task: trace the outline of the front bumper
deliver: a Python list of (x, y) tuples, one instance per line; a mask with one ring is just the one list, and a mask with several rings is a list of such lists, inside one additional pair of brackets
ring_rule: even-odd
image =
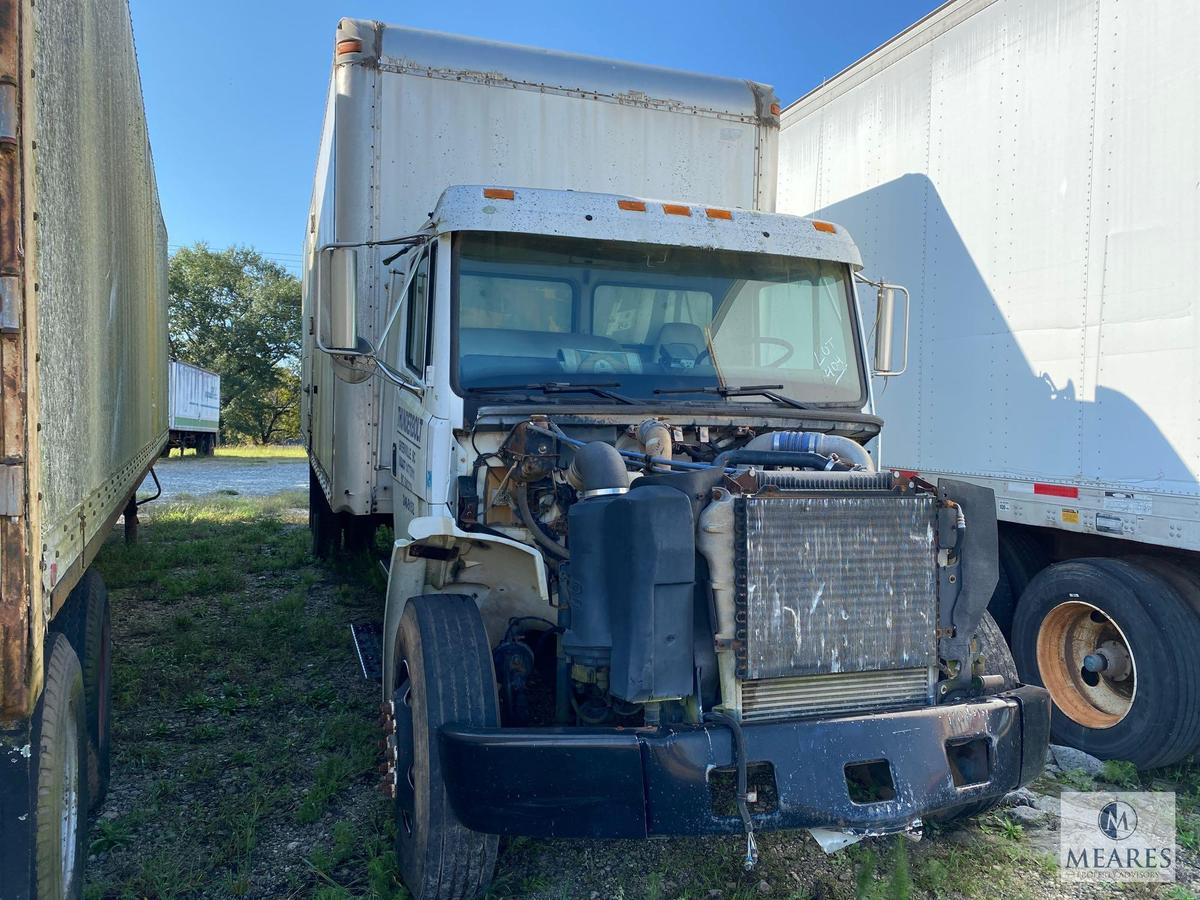
[[(749, 761), (773, 764), (778, 798), (774, 811), (754, 816), (757, 829), (828, 827), (875, 833), (900, 830), (922, 817), (1004, 794), (1035, 779), (1044, 768), (1049, 732), (1050, 699), (1042, 688), (1022, 687), (978, 701), (826, 720), (796, 720), (743, 725)], [(736, 815), (715, 815), (707, 776), (712, 770), (732, 765), (732, 735), (726, 727), (708, 724), (639, 728), (541, 728), (519, 729), (444, 727), (440, 734), (440, 759), (449, 798), (457, 817), (469, 828), (490, 833), (544, 837), (637, 837), (740, 832), (743, 826)], [(896, 792), (893, 799), (863, 803), (852, 801), (844, 771), (845, 765), (886, 759)], [(982, 739), (987, 743), (987, 779), (972, 784), (956, 785), (946, 747)]]

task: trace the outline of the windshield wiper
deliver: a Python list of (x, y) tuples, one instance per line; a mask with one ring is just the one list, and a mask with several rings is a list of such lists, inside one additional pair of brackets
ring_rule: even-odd
[(503, 393), (515, 391), (540, 391), (544, 394), (590, 393), (596, 396), (617, 401), (629, 405), (636, 405), (633, 399), (606, 389), (621, 386), (620, 382), (590, 383), (548, 382), (493, 386), (470, 387), (466, 389), (468, 393)]
[(745, 396), (762, 396), (789, 407), (802, 410), (815, 411), (817, 407), (805, 404), (776, 392), (784, 386), (780, 384), (769, 384), (765, 385), (725, 386), (714, 385), (683, 388), (655, 389), (654, 394), (679, 394), (696, 393), (715, 394), (725, 398)]

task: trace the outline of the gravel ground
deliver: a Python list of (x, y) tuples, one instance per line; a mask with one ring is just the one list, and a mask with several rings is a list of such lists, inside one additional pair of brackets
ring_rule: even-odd
[[(307, 461), (292, 459), (226, 459), (189, 456), (184, 458), (161, 459), (154, 465), (162, 487), (161, 501), (170, 501), (182, 495), (202, 496), (216, 492), (252, 496), (267, 496), (294, 489), (308, 489)], [(155, 487), (152, 479), (148, 477), (139, 490), (139, 495), (146, 496), (154, 493)]]

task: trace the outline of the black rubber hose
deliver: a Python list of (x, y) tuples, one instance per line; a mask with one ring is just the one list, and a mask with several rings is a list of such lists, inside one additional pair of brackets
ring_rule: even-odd
[(598, 492), (609, 494), (624, 492), (628, 489), (629, 483), (625, 462), (620, 453), (615, 447), (600, 441), (594, 441), (586, 444), (575, 452), (571, 467), (582, 486), (582, 496), (586, 498)]
[(718, 711), (708, 711), (703, 715), (703, 720), (728, 727), (732, 734), (737, 783), (737, 805), (747, 838), (746, 853), (744, 860), (744, 868), (749, 871), (756, 865), (758, 858), (757, 844), (754, 835), (754, 828), (748, 805), (748, 761), (744, 735), (739, 722), (733, 717)]
[(525, 484), (514, 492), (519, 515), (524, 525), (530, 532), (537, 544), (557, 560), (562, 561), (568, 560), (570, 556), (569, 550), (547, 534), (531, 512), (529, 501), (529, 485)]
[(813, 469), (823, 471), (849, 471), (853, 469), (852, 465), (812, 452), (794, 451), (750, 450), (739, 449), (721, 452), (712, 463), (718, 467), (729, 467), (736, 464), (764, 466), (786, 466)]

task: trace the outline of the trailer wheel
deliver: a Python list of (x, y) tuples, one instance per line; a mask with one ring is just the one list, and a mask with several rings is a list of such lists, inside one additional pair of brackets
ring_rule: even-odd
[(499, 725), (499, 709), (492, 661), (483, 622), (473, 599), (462, 595), (426, 595), (409, 598), (400, 621), (397, 652), (397, 682), (394, 693), (395, 734), (388, 740), (395, 764), (396, 853), (403, 881), (416, 900), (462, 900), (479, 896), (492, 878), (499, 837), (470, 830), (461, 824), (451, 809), (444, 785), (437, 734), (444, 722), (487, 727)]
[(35, 730), (37, 784), (34, 811), (34, 895), (40, 898), (75, 898), (80, 897), (85, 853), (84, 840), (88, 806), (86, 778), (84, 768), (87, 751), (87, 726), (82, 671), (78, 659), (65, 634), (51, 632), (47, 634), (45, 683)]
[(1012, 645), (1019, 672), (1025, 682), (1045, 686), (1052, 698), (1051, 737), (1053, 742), (1076, 747), (1100, 758), (1128, 760), (1143, 769), (1166, 765), (1185, 757), (1200, 742), (1200, 659), (1193, 650), (1200, 642), (1200, 616), (1166, 579), (1141, 566), (1113, 559), (1081, 559), (1052, 565), (1033, 579), (1019, 604), (1014, 622)]
[(99, 808), (106, 796), (110, 773), (111, 737), (111, 625), (108, 593), (100, 574), (90, 569), (83, 577), (79, 586), (85, 610), (81, 662), (83, 674), (89, 742), (88, 751), (89, 795), (92, 809)]
[(316, 475), (310, 467), (309, 502), (309, 525), (312, 542), (312, 554), (316, 559), (325, 560), (333, 555), (339, 534), (338, 523)]

